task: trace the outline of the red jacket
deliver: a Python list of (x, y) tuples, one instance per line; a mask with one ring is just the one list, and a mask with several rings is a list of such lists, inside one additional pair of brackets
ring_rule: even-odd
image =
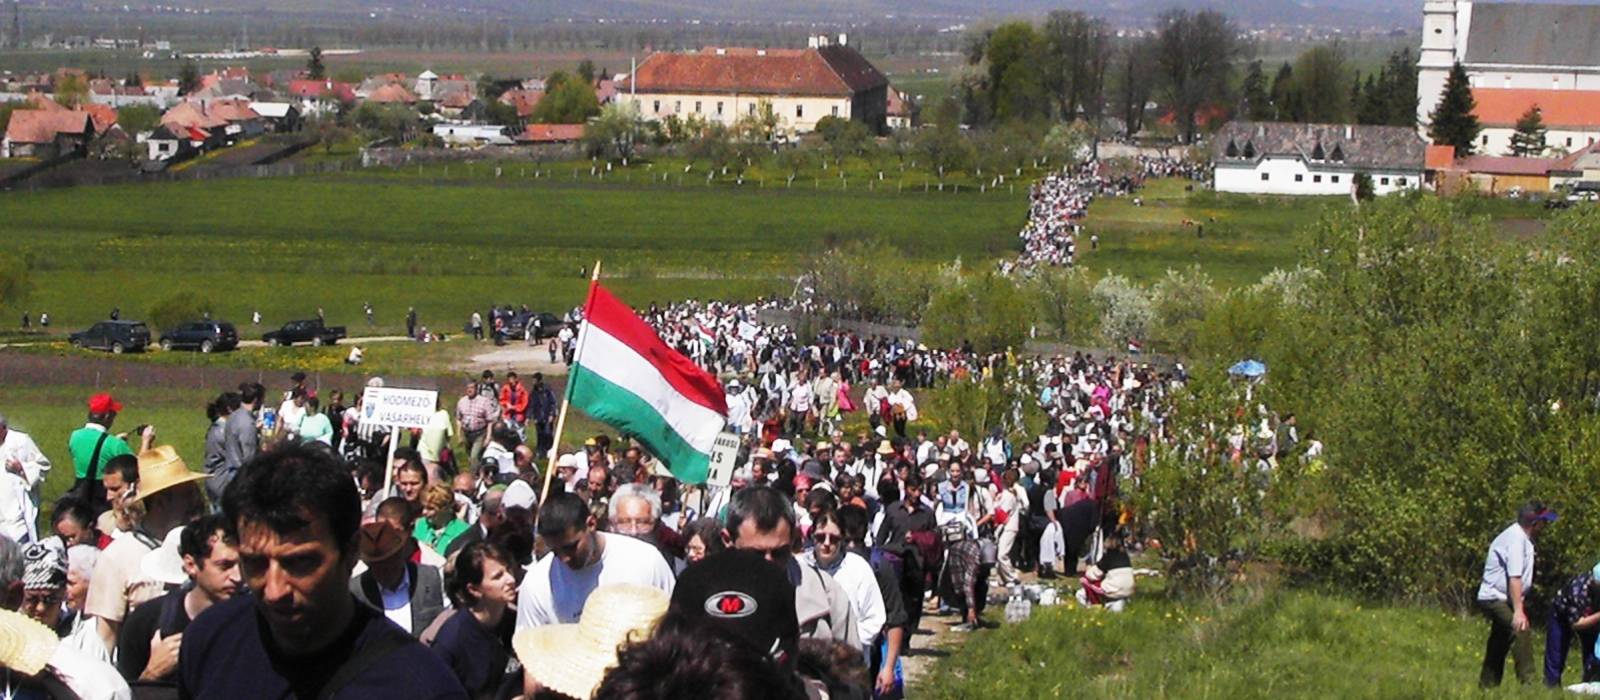
[(519, 383), (514, 385), (509, 383), (501, 388), (499, 400), (503, 413), (519, 423), (525, 423), (529, 400), (529, 394), (526, 388)]

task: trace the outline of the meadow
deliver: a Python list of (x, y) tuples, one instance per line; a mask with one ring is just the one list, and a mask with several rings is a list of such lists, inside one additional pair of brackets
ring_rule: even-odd
[[(1519, 688), (1508, 662), (1505, 686), (1487, 693), (1476, 688), (1487, 625), (1480, 617), (1423, 607), (1368, 603), (1338, 594), (1267, 586), (1235, 591), (1220, 601), (1168, 597), (1159, 581), (1144, 580), (1134, 601), (1120, 615), (1076, 606), (1036, 607), (1027, 622), (969, 633), (958, 652), (939, 659), (913, 690), (930, 698), (1014, 697), (1019, 698), (1079, 697), (1144, 699), (1241, 698), (1335, 698), (1356, 699), (1409, 698), (1552, 697), (1542, 685)], [(1564, 682), (1581, 681), (1575, 649), (1569, 657)], [(1535, 630), (1535, 661), (1540, 663), (1543, 634)], [(991, 621), (1000, 619), (1003, 605), (996, 603), (985, 615)]]

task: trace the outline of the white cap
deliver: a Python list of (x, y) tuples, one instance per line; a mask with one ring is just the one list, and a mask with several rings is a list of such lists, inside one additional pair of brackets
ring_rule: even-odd
[(792, 449), (792, 444), (788, 439), (779, 438), (774, 441), (771, 447), (772, 450), (775, 454), (780, 455), (789, 451)]
[(555, 468), (571, 468), (575, 469), (579, 467), (579, 457), (574, 453), (569, 453), (561, 455), (557, 460)]

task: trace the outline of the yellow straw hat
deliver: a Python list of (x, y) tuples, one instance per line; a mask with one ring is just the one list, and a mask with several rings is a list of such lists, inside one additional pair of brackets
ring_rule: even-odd
[(0, 666), (27, 675), (36, 675), (43, 671), (59, 644), (59, 639), (51, 629), (25, 615), (8, 610), (0, 610)]
[(191, 472), (173, 447), (163, 444), (141, 452), (138, 456), (139, 482), (131, 501), (136, 502), (162, 490), (176, 486), (209, 478), (209, 474)]
[(526, 628), (516, 633), (513, 639), (513, 649), (530, 676), (543, 686), (575, 698), (589, 698), (616, 661), (618, 647), (632, 640), (645, 638), (668, 607), (669, 595), (656, 588), (634, 584), (615, 584), (599, 587), (587, 598), (579, 623)]

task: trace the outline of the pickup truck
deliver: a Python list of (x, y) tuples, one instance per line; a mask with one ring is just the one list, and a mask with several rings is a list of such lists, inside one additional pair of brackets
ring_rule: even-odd
[(278, 330), (269, 332), (262, 336), (262, 340), (270, 346), (278, 347), (307, 342), (315, 346), (332, 344), (346, 337), (346, 328), (342, 326), (326, 326), (319, 319), (289, 321)]

